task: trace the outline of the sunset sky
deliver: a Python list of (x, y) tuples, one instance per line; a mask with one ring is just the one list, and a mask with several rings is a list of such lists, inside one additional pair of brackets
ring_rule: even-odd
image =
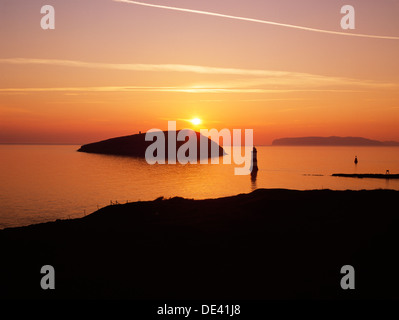
[[(382, 140), (399, 140), (399, 0), (353, 0), (349, 1), (319, 0), (151, 0), (142, 2), (169, 7), (165, 8), (110, 0), (25, 1), (17, 0), (1, 0), (0, 5), (0, 143), (72, 143), (81, 144), (156, 128), (167, 130), (167, 121), (176, 120), (178, 128), (229, 128), (254, 129), (254, 144), (270, 144), (273, 139), (290, 136), (359, 136)], [(355, 8), (356, 30), (344, 30), (340, 28), (341, 6), (349, 4)], [(41, 7), (47, 4), (55, 7), (55, 30), (44, 30), (40, 28)], [(201, 118), (202, 124), (196, 127), (186, 119)], [(317, 29), (306, 30), (287, 25)], [(369, 35), (360, 37), (343, 33)], [(189, 10), (171, 10), (176, 7)]]

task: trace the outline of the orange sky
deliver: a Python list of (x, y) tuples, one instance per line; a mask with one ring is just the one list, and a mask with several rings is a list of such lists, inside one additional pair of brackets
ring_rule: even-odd
[[(55, 8), (55, 30), (42, 30), (40, 25), (42, 1), (5, 0), (0, 5), (0, 143), (86, 143), (101, 139), (144, 131), (154, 128), (167, 129), (167, 120), (176, 120), (179, 128), (191, 126), (182, 119), (201, 118), (205, 128), (229, 128), (254, 129), (254, 144), (270, 144), (273, 139), (285, 136), (329, 135), (358, 136), (383, 140), (399, 140), (399, 61), (399, 40), (349, 36), (319, 32), (191, 12), (171, 10), (106, 0), (46, 1)], [(397, 1), (386, 0), (383, 5), (371, 0), (351, 1), (356, 11), (356, 30), (345, 31), (340, 28), (340, 9), (345, 1), (295, 0), (265, 1), (211, 0), (151, 0), (146, 3), (197, 10), (330, 31), (399, 37), (399, 5)]]

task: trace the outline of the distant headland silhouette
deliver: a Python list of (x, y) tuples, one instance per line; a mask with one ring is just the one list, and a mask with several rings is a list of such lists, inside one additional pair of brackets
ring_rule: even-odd
[[(135, 157), (145, 158), (146, 149), (154, 142), (152, 141), (146, 141), (145, 138), (146, 134), (140, 132), (139, 134), (117, 137), (83, 145), (76, 151), (81, 152), (114, 155), (128, 156)], [(208, 159), (212, 156), (211, 150), (216, 146), (218, 151), (218, 156), (222, 156), (226, 154), (223, 148), (213, 141), (198, 132), (195, 132), (197, 140), (197, 157), (200, 158), (200, 139), (208, 139)], [(163, 131), (165, 138), (165, 150), (168, 150), (169, 131)], [(186, 141), (176, 141), (176, 151), (189, 139), (187, 137)], [(173, 132), (174, 136), (178, 134), (180, 130)]]
[(381, 141), (369, 139), (361, 137), (344, 137), (334, 136), (326, 137), (312, 136), (307, 137), (291, 137), (281, 138), (273, 140), (272, 145), (275, 146), (399, 146), (399, 142), (395, 141)]

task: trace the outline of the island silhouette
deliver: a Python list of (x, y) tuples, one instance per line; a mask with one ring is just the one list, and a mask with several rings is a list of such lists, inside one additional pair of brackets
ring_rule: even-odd
[[(146, 133), (140, 133), (131, 135), (112, 138), (109, 139), (83, 145), (76, 151), (81, 152), (112, 155), (130, 156), (144, 158), (148, 147), (155, 142), (153, 141), (145, 141)], [(207, 157), (212, 158), (212, 149), (217, 150), (217, 156), (222, 156), (226, 154), (223, 148), (214, 141), (198, 132), (186, 130), (196, 134), (197, 150), (197, 157), (198, 159), (202, 157), (200, 151), (200, 142), (205, 141), (202, 139), (207, 139), (208, 148)], [(166, 159), (170, 156), (167, 152), (168, 148), (169, 134), (173, 134), (173, 137), (177, 136), (181, 130), (176, 131), (162, 131), (165, 137), (165, 141)], [(188, 138), (184, 141), (179, 141), (175, 137), (176, 148), (176, 153), (182, 145), (187, 142)]]

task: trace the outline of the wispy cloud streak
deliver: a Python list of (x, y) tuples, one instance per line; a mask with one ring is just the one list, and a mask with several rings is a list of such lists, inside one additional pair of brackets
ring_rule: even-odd
[[(219, 92), (228, 91), (233, 88), (240, 88), (274, 86), (284, 87), (285, 86), (294, 86), (298, 87), (317, 88), (323, 86), (336, 86), (334, 87), (351, 86), (369, 87), (380, 88), (397, 88), (399, 84), (393, 83), (385, 83), (363, 80), (296, 72), (267, 70), (227, 68), (192, 65), (168, 64), (125, 64), (103, 63), (53, 59), (17, 58), (0, 58), (0, 64), (23, 65), (41, 65), (65, 67), (90, 68), (95, 69), (117, 70), (141, 72), (180, 72), (195, 73), (213, 75), (227, 75), (240, 76), (240, 80), (227, 80), (217, 83), (203, 83), (195, 85), (191, 85), (189, 89), (178, 89), (189, 91), (212, 90)], [(157, 91), (165, 90), (163, 91), (177, 90), (177, 87), (163, 88), (156, 87)], [(155, 88), (147, 87), (133, 87), (137, 90), (152, 90)]]
[(151, 87), (129, 86), (103, 86), (99, 87), (51, 87), (31, 88), (0, 88), (0, 93), (18, 93), (22, 94), (26, 93), (45, 92), (169, 92), (192, 93), (272, 93), (295, 92), (363, 92), (357, 90), (335, 89), (273, 89), (251, 88), (223, 88), (201, 87)]
[(276, 22), (251, 18), (229, 15), (219, 13), (197, 10), (185, 8), (153, 4), (135, 1), (125, 0), (112, 0), (118, 2), (131, 4), (150, 7), (184, 12), (206, 15), (224, 18), (246, 21), (284, 27), (314, 32), (345, 36), (358, 37), (380, 39), (399, 40), (399, 37), (395, 36), (384, 36), (378, 35), (360, 34), (345, 32), (341, 32), (321, 29), (302, 26), (295, 25)]
[(229, 68), (224, 68), (207, 66), (172, 64), (127, 64), (105, 63), (87, 62), (71, 60), (49, 59), (21, 58), (0, 58), (0, 63), (13, 64), (31, 64), (48, 65), (70, 67), (77, 67), (101, 69), (123, 70), (128, 71), (151, 71), (168, 72), (166, 71), (175, 72), (187, 72), (205, 74), (241, 75), (250, 76), (283, 76), (291, 74), (291, 72), (249, 69)]

